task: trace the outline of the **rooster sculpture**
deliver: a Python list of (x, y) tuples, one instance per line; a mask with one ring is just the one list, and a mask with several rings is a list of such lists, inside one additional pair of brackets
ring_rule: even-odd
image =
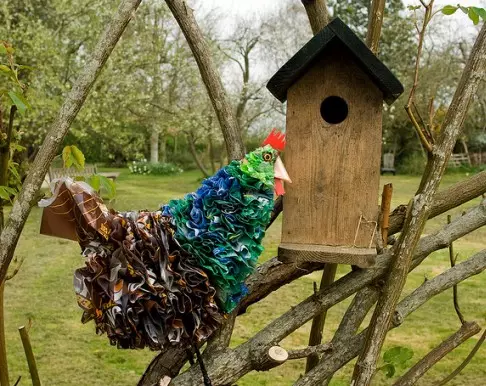
[(121, 348), (138, 348), (149, 347), (158, 351), (168, 344), (192, 345), (208, 337), (218, 326), (223, 315), (232, 311), (247, 292), (244, 281), (254, 270), (263, 248), (261, 243), (273, 208), (274, 194), (284, 194), (283, 181), (291, 182), (278, 153), (284, 150), (285, 136), (274, 129), (260, 148), (220, 169), (215, 175), (204, 180), (198, 189), (181, 199), (172, 200), (155, 212), (146, 211), (118, 212), (108, 210), (96, 193), (89, 185), (65, 178), (53, 182), (51, 198), (42, 200), (39, 204), (44, 210), (40, 233), (79, 241), (86, 265), (76, 270), (74, 276), (74, 286), (79, 306), (83, 309), (82, 323), (94, 320), (97, 334), (106, 333), (111, 343)]

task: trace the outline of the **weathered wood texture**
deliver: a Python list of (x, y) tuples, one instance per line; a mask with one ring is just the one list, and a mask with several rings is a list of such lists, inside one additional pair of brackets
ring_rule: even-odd
[[(470, 258), (466, 261), (425, 282), (412, 293), (403, 299), (399, 304), (394, 315), (393, 322), (388, 328), (395, 328), (401, 325), (406, 318), (433, 297), (472, 276), (483, 272), (486, 268), (486, 250), (483, 250)], [(319, 364), (310, 372), (306, 374), (293, 385), (298, 386), (314, 386), (331, 375), (358, 355), (361, 350), (362, 350), (368, 329), (365, 329), (357, 335), (350, 337), (335, 344), (334, 347), (340, 347), (335, 352), (325, 353)]]
[(278, 249), (278, 259), (284, 263), (301, 262), (313, 262), (341, 264), (355, 265), (362, 268), (370, 267), (374, 264), (376, 256), (376, 249), (363, 247), (361, 248), (337, 246), (330, 246), (314, 244), (306, 244), (282, 243)]
[(394, 311), (403, 288), (412, 259), (413, 253), (427, 220), (450, 155), (459, 136), (471, 101), (477, 91), (486, 72), (486, 24), (481, 30), (475, 43), (445, 118), (440, 136), (429, 159), (417, 193), (411, 201), (404, 225), (404, 229), (394, 249), (394, 259), (385, 285), (372, 317), (364, 349), (356, 363), (352, 380), (356, 384), (366, 386), (370, 384), (391, 321), (391, 317)]
[(328, 23), (329, 16), (326, 1), (324, 0), (301, 0), (304, 6), (311, 26), (312, 31), (314, 35), (323, 29)]
[[(348, 274), (317, 294), (311, 296), (288, 312), (278, 318), (278, 325), (285, 325), (292, 324), (291, 331), (296, 329), (316, 314), (328, 309), (357, 291), (383, 278), (390, 263), (390, 252), (380, 257), (374, 269), (354, 271)], [(240, 310), (245, 309), (281, 286), (315, 270), (322, 269), (323, 265), (314, 263), (303, 263), (298, 265), (288, 264), (283, 264), (274, 258), (261, 265), (257, 270), (247, 281), (250, 288), (250, 294), (243, 299)], [(486, 224), (486, 201), (469, 211), (465, 215), (457, 218), (437, 232), (421, 239), (416, 251), (412, 269), (418, 265), (432, 252), (441, 248), (446, 248), (449, 243), (473, 231)], [(150, 376), (153, 380), (157, 374), (161, 380), (168, 373), (166, 369), (180, 366), (177, 359), (172, 360), (171, 354), (176, 355), (181, 350), (170, 348), (154, 358)], [(325, 363), (320, 362), (319, 367), (329, 369), (323, 375), (323, 379), (328, 377), (345, 363), (358, 354), (353, 347), (349, 347), (352, 356), (343, 363), (344, 354), (342, 350), (348, 348), (339, 343), (339, 351), (335, 362)], [(225, 351), (214, 356), (211, 361), (218, 361), (209, 365), (210, 376), (213, 371), (218, 371), (218, 377), (223, 380), (221, 384), (226, 385), (233, 376), (229, 370), (225, 372), (219, 372), (220, 357), (225, 355)], [(264, 341), (265, 335), (271, 343), (268, 348), (279, 342), (279, 338), (269, 333), (280, 331), (273, 328), (273, 323), (264, 329), (259, 339)], [(183, 378), (189, 382), (192, 374), (197, 373), (198, 369), (191, 369)], [(246, 368), (247, 363), (241, 363), (235, 378), (238, 379), (240, 369)], [(234, 349), (240, 352), (249, 348), (245, 346)], [(332, 367), (333, 363), (342, 363), (340, 367)], [(153, 386), (148, 381), (143, 386)], [(360, 346), (365, 341), (362, 335)], [(242, 361), (241, 357), (232, 359)], [(317, 383), (306, 383), (313, 386)], [(283, 332), (284, 337), (288, 330)], [(313, 369), (312, 373), (316, 376)]]
[(142, 0), (122, 0), (113, 18), (101, 36), (91, 56), (64, 101), (57, 117), (52, 124), (38, 153), (30, 169), (21, 191), (15, 201), (5, 226), (0, 236), (0, 283), (4, 280), (16, 246), (22, 230), (32, 207), (36, 202), (38, 193), (49, 167), (72, 123), (88, 95), (90, 90), (119, 39)]
[[(252, 338), (234, 349), (228, 349), (214, 356), (206, 363), (209, 374), (214, 385), (225, 385), (232, 384), (248, 372), (258, 366), (259, 358), (266, 356), (269, 348), (275, 345), (318, 313), (328, 309), (349, 296), (353, 293), (381, 277), (386, 273), (391, 257), (389, 253), (380, 257), (380, 261), (374, 269), (354, 271), (300, 303), (262, 329)], [(444, 227), (437, 232), (423, 238), (418, 245), (412, 268), (417, 266), (432, 252), (438, 249), (446, 247), (448, 243), (486, 223), (486, 202)], [(424, 284), (425, 290), (421, 288), (420, 293), (414, 292), (415, 297), (422, 299), (422, 292), (429, 298), (454, 284), (455, 280), (462, 280), (483, 270), (486, 265), (486, 256), (484, 252), (455, 267), (448, 271), (454, 270), (452, 275), (446, 275), (437, 280), (433, 279)], [(200, 371), (194, 367), (180, 375), (173, 381), (175, 385), (198, 385)], [(410, 305), (410, 312), (418, 308), (422, 304), (418, 301)], [(317, 367), (309, 373), (314, 373)], [(307, 383), (313, 385), (317, 383)]]
[(439, 361), (447, 354), (463, 343), (471, 337), (480, 332), (481, 330), (480, 326), (475, 322), (465, 322), (458, 331), (457, 331), (430, 352), (406, 372), (398, 381), (394, 383), (394, 386), (414, 386), (420, 378), (434, 365)]
[(203, 81), (205, 85), (212, 104), (219, 121), (226, 146), (227, 152), (230, 159), (240, 159), (244, 157), (245, 153), (245, 148), (238, 125), (234, 110), (225, 91), (219, 74), (216, 66), (210, 53), (208, 45), (203, 36), (194, 17), (193, 12), (189, 5), (183, 0), (166, 0), (166, 2), (179, 25), (190, 47), (199, 69)]
[[(309, 341), (308, 346), (312, 347), (321, 344), (322, 340), (323, 331), (327, 314), (327, 310), (322, 313), (317, 315), (312, 321), (311, 330), (309, 336)], [(319, 290), (321, 290), (327, 286), (331, 285), (334, 281), (337, 269), (337, 264), (326, 264), (323, 271), (321, 280)], [(309, 371), (316, 366), (319, 360), (319, 353), (314, 353), (309, 355), (306, 362), (306, 368), (305, 372)], [(315, 287), (317, 285), (314, 283)]]
[[(287, 188), (283, 221), (282, 244), (306, 244), (367, 247), (374, 244), (372, 238), (376, 228), (380, 170), (382, 106), (383, 100), (382, 93), (346, 52), (336, 50), (323, 58), (295, 84), (288, 90), (286, 162), (289, 174), (293, 176), (293, 183)], [(346, 101), (348, 108), (347, 118), (339, 124), (328, 124), (321, 116), (320, 109), (322, 101), (330, 96), (339, 96)]]

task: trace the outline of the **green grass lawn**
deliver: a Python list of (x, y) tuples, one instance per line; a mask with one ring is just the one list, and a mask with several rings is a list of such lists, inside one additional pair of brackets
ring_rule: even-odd
[[(72, 272), (84, 264), (77, 243), (39, 235), (41, 210), (34, 208), (24, 230), (17, 249), (17, 257), (25, 257), (25, 261), (18, 275), (6, 284), (6, 329), (11, 381), (22, 375), (22, 385), (29, 384), (29, 376), (17, 328), (32, 319), (33, 323), (30, 333), (42, 382), (47, 385), (134, 385), (155, 353), (147, 350), (139, 351), (119, 350), (109, 345), (106, 336), (95, 336), (94, 324), (81, 325), (81, 311), (77, 305), (72, 286)], [(402, 327), (391, 332), (387, 337), (386, 348), (398, 345), (414, 348), (415, 355), (411, 362), (416, 361), (460, 326), (452, 305), (451, 291), (447, 291), (433, 299), (406, 320)], [(177, 176), (163, 177), (130, 175), (127, 170), (120, 170), (121, 174), (117, 182), (117, 197), (114, 207), (119, 210), (138, 209), (154, 209), (171, 198), (177, 198), (197, 187), (201, 178), (197, 172), (188, 172)], [(233, 339), (234, 346), (249, 338), (271, 320), (311, 294), (313, 290), (313, 281), (319, 281), (320, 273), (316, 272), (282, 288), (248, 310), (237, 322)], [(459, 285), (461, 307), (467, 320), (475, 320), (486, 326), (486, 275), (479, 275)], [(290, 385), (304, 371), (304, 361), (291, 361), (269, 372), (252, 372), (237, 383), (241, 386), (260, 385)], [(426, 279), (436, 276), (448, 267), (448, 253), (444, 250), (435, 253), (410, 275), (404, 293), (409, 293)], [(441, 361), (422, 381), (421, 385), (430, 385), (448, 373), (463, 360), (479, 337), (475, 336)], [(485, 345), (461, 375), (452, 381), (450, 385), (486, 385), (486, 349)], [(417, 188), (419, 177), (387, 176), (382, 178), (382, 184), (392, 182), (394, 186), (393, 206), (407, 202)], [(484, 227), (455, 243), (455, 248), (459, 255), (459, 261), (484, 248), (486, 233)], [(266, 248), (260, 262), (275, 256), (280, 237), (280, 220), (269, 231), (265, 240)], [(350, 299), (329, 310), (324, 339), (330, 339)], [(283, 342), (282, 346), (289, 349), (306, 346), (310, 326), (309, 322)], [(352, 368), (351, 363), (335, 376), (332, 385), (348, 385)], [(446, 216), (442, 215), (428, 222), (425, 232), (431, 232), (446, 222)], [(447, 175), (441, 188), (463, 179), (465, 175)], [(460, 215), (462, 210), (480, 203), (478, 199), (452, 211), (453, 216)], [(377, 385), (392, 384), (379, 373), (373, 382)], [(341, 276), (349, 271), (349, 267), (341, 266), (337, 274)], [(403, 373), (403, 369), (398, 369), (397, 376)]]

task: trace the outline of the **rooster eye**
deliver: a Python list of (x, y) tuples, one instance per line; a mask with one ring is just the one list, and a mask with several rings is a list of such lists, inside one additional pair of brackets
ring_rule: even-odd
[(272, 158), (272, 154), (267, 152), (268, 153), (264, 153), (263, 156), (263, 160), (267, 162), (271, 161), (273, 157)]

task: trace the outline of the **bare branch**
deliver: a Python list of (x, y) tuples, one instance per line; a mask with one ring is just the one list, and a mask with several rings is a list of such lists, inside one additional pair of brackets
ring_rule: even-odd
[[(462, 325), (463, 324), (465, 323), (465, 319), (460, 310), (460, 308), (458, 300), (458, 292), (457, 285), (453, 285), (453, 302), (454, 308), (459, 319)], [(450, 264), (453, 268), (456, 264), (457, 256), (458, 255), (454, 256), (453, 244), (452, 241), (449, 245), (449, 254)], [(447, 215), (447, 223), (451, 223), (451, 215)]]
[[(389, 328), (394, 328), (400, 326), (406, 317), (415, 311), (434, 296), (450, 288), (454, 285), (472, 276), (480, 273), (486, 269), (486, 250), (483, 250), (465, 261), (437, 276), (425, 282), (398, 304), (392, 323)], [(340, 349), (329, 353), (325, 353), (319, 364), (310, 372), (304, 375), (300, 380), (295, 383), (295, 386), (312, 386), (327, 378), (358, 355), (361, 351), (364, 345), (367, 332), (367, 328), (357, 335), (351, 338), (334, 343), (333, 346)]]
[(329, 17), (326, 0), (301, 0), (304, 6), (314, 35), (321, 31), (328, 23)]
[(311, 355), (318, 355), (332, 350), (333, 349), (333, 345), (328, 343), (329, 344), (322, 344), (311, 346), (309, 346), (303, 349), (297, 349), (288, 351), (288, 358), (289, 360), (305, 358), (305, 357), (309, 357)]
[(393, 190), (393, 186), (390, 182), (390, 184), (386, 184), (383, 188), (382, 198), (381, 203), (381, 232), (382, 238), (383, 246), (385, 249), (387, 245), (389, 225), (390, 213), (391, 201)]
[(237, 121), (215, 65), (209, 51), (208, 46), (202, 34), (194, 17), (192, 10), (184, 0), (166, 0), (166, 2), (182, 30), (191, 49), (200, 71), (202, 78), (221, 127), (222, 133), (225, 141), (228, 154), (231, 159), (240, 159), (244, 157), (245, 153), (245, 149)]
[(36, 363), (27, 329), (23, 326), (18, 328), (26, 357), (33, 386), (41, 386), (41, 384), (38, 372)]
[[(317, 314), (329, 308), (348, 297), (353, 293), (383, 276), (387, 271), (387, 267), (391, 259), (391, 254), (387, 253), (379, 258), (375, 267), (371, 269), (353, 271), (302, 302), (269, 324), (248, 341), (233, 349), (228, 349), (221, 353), (213, 356), (208, 364), (208, 372), (214, 384), (231, 384), (253, 369), (258, 369), (258, 365), (268, 354), (268, 350)], [(433, 251), (447, 246), (450, 241), (470, 232), (486, 223), (486, 201), (480, 205), (433, 234), (423, 238), (417, 246), (412, 268), (418, 265)], [(464, 275), (469, 278), (473, 269), (478, 274), (486, 265), (486, 252), (478, 257), (473, 258), (452, 268), (457, 275), (452, 277)], [(196, 385), (198, 370), (194, 367), (173, 379), (173, 385)], [(314, 373), (320, 365), (308, 373)], [(444, 285), (450, 287), (447, 281)], [(431, 289), (427, 287), (430, 294)]]
[(481, 30), (472, 51), (467, 65), (463, 73), (444, 122), (442, 133), (434, 149), (432, 157), (428, 163), (417, 193), (410, 203), (403, 230), (397, 243), (394, 247), (394, 259), (386, 283), (371, 320), (365, 347), (356, 364), (353, 378), (354, 384), (369, 385), (376, 368), (376, 364), (391, 321), (391, 317), (403, 288), (412, 260), (412, 255), (429, 215), (432, 204), (451, 153), (459, 135), (472, 97), (476, 93), (486, 69), (486, 24)]
[[(250, 293), (240, 302), (239, 313), (244, 313), (248, 306), (260, 300), (287, 283), (317, 270), (323, 269), (324, 264), (320, 263), (283, 264), (277, 258), (273, 258), (258, 267), (256, 271), (246, 280)], [(485, 203), (467, 212), (466, 216), (454, 220), (452, 224), (433, 234), (423, 238), (419, 245), (413, 267), (417, 266), (431, 251), (447, 247), (450, 242), (459, 238), (486, 224), (486, 212)], [(441, 197), (432, 208), (433, 214), (437, 215), (480, 195), (482, 191), (486, 191), (486, 171), (454, 185), (437, 195)], [(163, 351), (153, 360), (140, 382), (138, 386), (150, 386), (165, 375), (171, 378), (175, 377), (186, 360), (185, 350), (170, 347), (167, 351)], [(386, 270), (381, 268), (387, 267), (389, 261), (389, 255), (379, 260), (375, 268), (360, 272), (357, 289), (347, 291), (346, 297), (380, 279)], [(389, 222), (395, 233), (400, 231), (403, 220), (403, 214), (399, 209), (390, 217), (399, 220)], [(339, 286), (334, 282), (331, 292), (342, 290), (343, 282), (349, 279), (348, 275), (341, 279)], [(339, 301), (327, 303), (329, 308)], [(480, 188), (474, 187), (479, 184)], [(376, 271), (379, 267), (380, 271)]]
[(438, 386), (442, 386), (446, 384), (456, 376), (467, 366), (479, 349), (486, 339), (486, 330), (485, 330), (476, 344), (464, 361), (448, 376), (436, 385)]
[[(332, 339), (331, 344), (335, 345), (337, 343), (341, 346), (343, 342), (355, 335), (366, 316), (378, 299), (379, 291), (377, 286), (370, 285), (358, 291), (343, 317), (337, 330)], [(322, 386), (327, 386), (330, 382), (332, 378), (332, 374), (329, 378), (322, 382)]]
[(422, 144), (429, 154), (432, 153), (432, 144), (428, 140), (424, 131), (424, 128), (421, 127), (416, 118), (411, 108), (414, 100), (415, 94), (416, 89), (418, 85), (418, 78), (419, 74), (420, 62), (425, 34), (426, 29), (431, 19), (432, 15), (432, 9), (434, 0), (431, 0), (428, 5), (423, 2), (422, 3), (425, 9), (425, 13), (423, 21), (422, 27), (419, 32), (419, 38), (416, 58), (414, 76), (413, 84), (406, 104), (405, 109), (414, 127), (417, 132)]
[(474, 335), (481, 331), (480, 326), (475, 322), (467, 322), (461, 325), (460, 329), (453, 334), (430, 352), (404, 374), (398, 381), (394, 383), (394, 386), (410, 386), (415, 385), (418, 380), (433, 366), (445, 356)]
[(108, 58), (142, 0), (122, 0), (113, 18), (100, 38), (89, 61), (67, 95), (56, 119), (52, 124), (42, 146), (37, 155), (20, 192), (13, 206), (5, 227), (0, 236), (0, 283), (4, 280), (22, 229), (33, 205), (35, 205), (39, 190), (49, 167), (72, 122), (81, 108), (92, 86), (96, 80)]
[[(320, 345), (322, 341), (322, 337), (324, 326), (327, 314), (327, 310), (326, 310), (316, 316), (312, 321), (311, 330), (309, 336), (309, 346), (315, 346)], [(337, 264), (326, 264), (323, 271), (321, 280), (320, 285), (320, 290), (333, 283), (334, 281), (337, 269)], [(316, 366), (319, 360), (319, 356), (317, 352), (316, 354), (310, 354), (307, 359), (306, 364), (306, 372), (310, 371), (310, 370)], [(317, 285), (314, 283), (315, 287)]]
[(383, 22), (385, 6), (385, 0), (373, 0), (370, 9), (368, 27), (366, 41), (367, 45), (373, 53), (377, 54), (378, 50), (381, 33)]

